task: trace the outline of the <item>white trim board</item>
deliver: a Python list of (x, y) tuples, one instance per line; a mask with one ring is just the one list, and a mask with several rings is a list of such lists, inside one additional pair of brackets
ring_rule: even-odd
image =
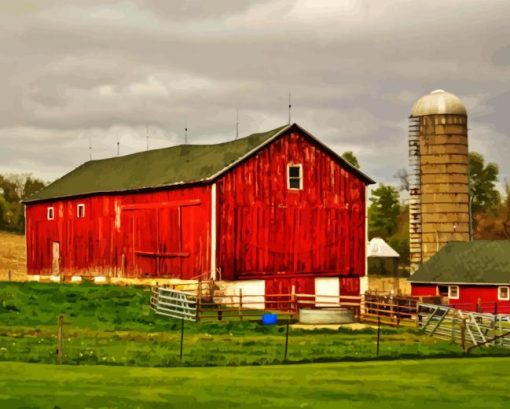
[(210, 272), (210, 276), (212, 280), (216, 280), (216, 239), (217, 241), (216, 216), (217, 203), (216, 196), (216, 183), (211, 184), (211, 220), (210, 224), (211, 228), (211, 238), (210, 255), (211, 261)]

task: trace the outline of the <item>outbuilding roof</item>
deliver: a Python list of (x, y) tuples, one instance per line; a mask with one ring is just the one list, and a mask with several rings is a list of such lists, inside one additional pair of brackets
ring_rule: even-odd
[(88, 161), (25, 200), (26, 203), (100, 193), (111, 193), (151, 189), (211, 181), (253, 154), (266, 145), (294, 127), (300, 130), (329, 152), (348, 169), (359, 177), (366, 183), (375, 183), (372, 179), (351, 165), (329, 148), (296, 124), (277, 127), (269, 131), (253, 134), (246, 137), (224, 143), (204, 145), (180, 145), (167, 148), (145, 151), (123, 156), (99, 160)]
[(399, 253), (395, 251), (392, 247), (381, 238), (380, 237), (372, 238), (368, 244), (367, 257), (371, 257), (394, 258), (398, 258), (400, 257)]
[(447, 244), (437, 253), (426, 262), (421, 265), (418, 269), (408, 280), (414, 283), (462, 283), (485, 284), (510, 284), (510, 240), (498, 240), (492, 241), (482, 240), (469, 242), (451, 242)]

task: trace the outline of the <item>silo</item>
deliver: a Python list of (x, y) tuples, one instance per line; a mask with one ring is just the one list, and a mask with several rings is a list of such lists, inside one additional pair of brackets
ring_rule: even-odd
[(468, 150), (467, 125), (467, 114), (465, 106), (458, 97), (443, 90), (436, 90), (418, 100), (413, 106), (409, 120), (409, 160), (410, 170), (409, 174), (410, 200), (410, 251), (411, 271), (415, 270), (419, 264), (427, 260), (445, 244), (451, 241), (469, 241)]

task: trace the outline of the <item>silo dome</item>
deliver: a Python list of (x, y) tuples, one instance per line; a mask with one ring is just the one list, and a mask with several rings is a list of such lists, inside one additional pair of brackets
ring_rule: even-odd
[(442, 114), (467, 115), (467, 112), (464, 103), (455, 95), (440, 89), (438, 89), (418, 99), (411, 111), (411, 116), (416, 117), (429, 115)]

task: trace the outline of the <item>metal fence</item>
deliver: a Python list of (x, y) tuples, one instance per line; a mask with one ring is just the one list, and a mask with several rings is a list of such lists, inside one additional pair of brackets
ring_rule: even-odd
[(420, 304), (418, 307), (417, 326), (431, 336), (444, 340), (448, 340), (457, 343), (466, 351), (481, 346), (497, 346), (510, 348), (510, 315), (482, 313), (464, 311), (447, 306), (428, 304)]

